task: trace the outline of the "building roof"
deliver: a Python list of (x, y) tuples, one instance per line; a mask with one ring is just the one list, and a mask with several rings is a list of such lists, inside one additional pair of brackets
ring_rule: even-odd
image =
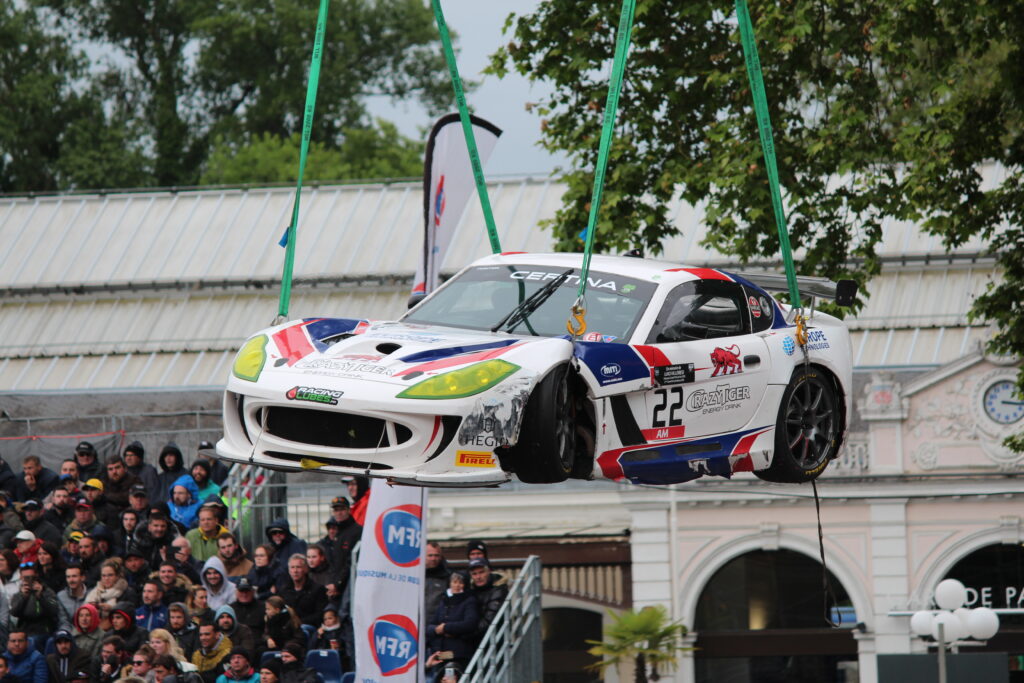
[[(248, 334), (269, 324), (277, 312), (279, 281), (284, 252), (277, 244), (289, 219), (294, 193), (290, 187), (67, 195), (0, 198), (0, 292), (0, 330), (0, 387), (9, 392), (208, 387), (222, 386), (235, 350)], [(420, 182), (319, 186), (303, 191), (290, 317), (324, 315), (388, 319), (403, 312), (422, 242), (423, 202)], [(994, 263), (977, 240), (949, 250), (908, 223), (889, 220), (883, 229), (883, 272), (866, 287), (871, 297), (860, 314), (850, 320), (857, 367), (935, 367), (972, 351), (990, 335), (985, 326), (967, 321), (966, 310), (994, 275)], [(554, 216), (565, 187), (556, 180), (525, 178), (491, 180), (489, 192), (503, 248), (508, 251), (551, 251), (552, 237), (537, 224)], [(704, 232), (699, 209), (676, 200), (669, 213), (682, 234), (665, 242), (663, 258), (695, 265), (733, 266), (737, 264), (701, 245)], [(490, 251), (478, 202), (470, 201), (441, 270), (449, 272)]]

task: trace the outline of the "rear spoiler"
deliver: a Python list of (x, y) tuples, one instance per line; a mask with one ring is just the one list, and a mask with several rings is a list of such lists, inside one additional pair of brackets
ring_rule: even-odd
[[(826, 278), (806, 276), (796, 276), (797, 284), (801, 296), (807, 295), (834, 300), (837, 305), (848, 307), (854, 304), (858, 286), (855, 280), (845, 279), (834, 282)], [(784, 274), (772, 273), (757, 273), (737, 272), (736, 274), (767, 291), (789, 291), (787, 279)]]

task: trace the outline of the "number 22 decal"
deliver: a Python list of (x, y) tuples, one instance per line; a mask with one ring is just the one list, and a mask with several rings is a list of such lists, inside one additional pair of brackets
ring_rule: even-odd
[[(654, 392), (658, 397), (658, 401), (654, 408), (652, 416), (652, 427), (657, 428), (669, 426), (677, 426), (682, 425), (682, 419), (676, 415), (676, 411), (682, 408), (684, 400), (683, 388), (679, 386), (674, 386), (666, 389), (659, 389)], [(665, 419), (665, 414), (666, 408), (668, 414), (667, 423)], [(671, 403), (668, 395), (672, 395)]]

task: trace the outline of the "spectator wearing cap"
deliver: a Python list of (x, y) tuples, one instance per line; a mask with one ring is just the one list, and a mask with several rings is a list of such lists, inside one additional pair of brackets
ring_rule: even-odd
[(90, 534), (81, 538), (78, 544), (78, 560), (80, 565), (86, 573), (86, 582), (87, 586), (92, 587), (96, 585), (100, 578), (103, 563), (107, 560), (107, 557), (102, 551), (96, 539)]
[(294, 555), (298, 554), (304, 557), (308, 546), (305, 541), (296, 537), (291, 531), (289, 521), (285, 518), (279, 518), (272, 521), (266, 528), (265, 533), (273, 549), (273, 557), (271, 562), (272, 572), (279, 578), (287, 574), (288, 560)]
[(56, 473), (47, 468), (43, 467), (38, 456), (30, 455), (23, 460), (23, 471), (15, 483), (14, 497), (17, 502), (24, 502), (31, 498), (42, 500), (57, 486), (59, 480)]
[(45, 659), (39, 651), (29, 646), (29, 639), (25, 629), (20, 626), (12, 629), (8, 635), (7, 644), (7, 649), (3, 656), (9, 668), (9, 672), (19, 683), (47, 683), (47, 668)]
[(136, 440), (126, 446), (122, 454), (128, 473), (136, 477), (140, 483), (144, 486), (149, 497), (157, 498), (160, 494), (158, 487), (158, 474), (155, 467), (144, 462), (145, 449), (142, 443)]
[(75, 506), (74, 518), (70, 524), (64, 529), (63, 538), (69, 539), (72, 533), (77, 532), (87, 535), (99, 522), (94, 512), (92, 504), (88, 499), (83, 497), (76, 501)]
[(169, 489), (168, 505), (172, 519), (186, 530), (192, 530), (197, 524), (197, 516), (201, 502), (199, 498), (199, 489), (191, 475), (186, 474), (178, 478)]
[(137, 591), (141, 591), (144, 585), (149, 578), (152, 572), (151, 566), (146, 559), (144, 553), (137, 547), (131, 543), (123, 555), (125, 571), (125, 579), (132, 588)]
[(38, 558), (38, 550), (42, 545), (42, 541), (36, 538), (35, 534), (31, 530), (23, 529), (14, 536), (15, 546), (14, 551), (20, 563), (24, 563), (28, 562), (35, 563)]
[(98, 478), (91, 478), (84, 483), (82, 487), (82, 494), (86, 500), (91, 504), (93, 513), (99, 522), (109, 527), (116, 526), (120, 509), (110, 503), (107, 499), (104, 492), (104, 482)]
[(53, 634), (54, 652), (45, 656), (50, 683), (67, 683), (78, 668), (88, 662), (88, 657), (82, 657), (74, 641), (73, 635), (66, 629), (62, 629)]
[(184, 537), (191, 543), (192, 554), (196, 559), (203, 562), (217, 555), (218, 551), (217, 540), (221, 534), (228, 532), (226, 528), (220, 524), (217, 512), (213, 507), (208, 505), (200, 507), (198, 514), (198, 526), (187, 533)]
[(240, 624), (244, 624), (250, 628), (254, 634), (261, 633), (264, 627), (265, 615), (264, 601), (256, 599), (255, 587), (247, 577), (242, 577), (236, 585), (236, 599), (231, 605)]
[(280, 683), (281, 679), (281, 660), (277, 658), (271, 658), (260, 663), (259, 667), (260, 679), (261, 683)]
[(216, 683), (229, 683), (233, 681), (240, 681), (244, 683), (260, 683), (260, 673), (253, 667), (253, 657), (251, 648), (247, 648), (236, 646), (231, 650), (228, 660), (228, 669), (216, 679)]
[(362, 528), (352, 516), (349, 501), (340, 495), (332, 500), (331, 509), (332, 518), (338, 525), (337, 537), (328, 556), (334, 576), (333, 586), (328, 589), (332, 597), (343, 593), (348, 583), (350, 574), (352, 550), (361, 537)]
[(480, 640), (490, 626), (508, 595), (509, 587), (506, 577), (492, 571), (488, 560), (481, 558), (475, 558), (469, 561), (469, 570), (471, 582), (468, 590), (478, 602), (480, 615), (476, 636)]
[(90, 532), (89, 536), (96, 541), (98, 548), (102, 554), (108, 557), (120, 554), (114, 552), (115, 546), (113, 531), (107, 526), (99, 524)]
[(205, 502), (210, 495), (217, 496), (220, 492), (220, 487), (211, 479), (212, 467), (208, 460), (200, 459), (194, 462), (190, 469), (190, 474), (194, 481), (198, 489), (197, 499)]
[(284, 683), (316, 683), (317, 679), (316, 673), (313, 669), (306, 667), (304, 663), (306, 650), (301, 644), (295, 641), (291, 641), (284, 646), (281, 651), (281, 669), (280, 680)]
[[(44, 502), (44, 518), (57, 529), (61, 531), (73, 521), (76, 498), (60, 484)], [(60, 475), (62, 478), (66, 475)]]
[(478, 540), (472, 540), (467, 543), (466, 550), (467, 560), (480, 559), (489, 560), (487, 545), (483, 540), (476, 539)]
[(33, 562), (25, 562), (20, 567), (21, 579), (18, 593), (13, 596), (10, 603), (10, 617), (17, 619), (18, 627), (23, 629), (34, 640), (44, 641), (48, 636), (57, 630), (60, 610), (55, 593), (41, 581), (37, 564)]
[(116, 454), (108, 457), (105, 463), (105, 472), (101, 479), (105, 484), (104, 493), (109, 503), (119, 511), (125, 509), (129, 506), (129, 494), (133, 486), (142, 482), (128, 471), (125, 462), (121, 456)]
[(50, 542), (58, 546), (62, 543), (61, 530), (46, 520), (42, 503), (37, 499), (31, 498), (22, 505), (23, 525), (25, 529), (32, 532), (36, 537), (44, 542)]
[(163, 447), (158, 458), (157, 493), (150, 497), (154, 500), (160, 500), (169, 492), (171, 485), (180, 477), (188, 473), (181, 450), (175, 442), (170, 442)]
[(431, 616), (436, 612), (437, 606), (448, 587), (451, 571), (443, 555), (443, 551), (438, 543), (433, 541), (428, 541), (425, 550), (425, 564), (424, 589), (425, 593), (424, 610), (425, 615)]
[(330, 558), (334, 557), (335, 544), (339, 536), (339, 529), (340, 525), (337, 520), (331, 517), (324, 523), (325, 531), (325, 535), (316, 542), (325, 549)]
[(59, 627), (71, 631), (74, 625), (72, 620), (80, 607), (85, 603), (85, 598), (88, 590), (85, 584), (85, 573), (80, 565), (74, 564), (65, 569), (65, 579), (66, 587), (55, 595), (61, 609), (59, 617)]
[(141, 593), (142, 603), (135, 611), (134, 616), (136, 625), (148, 631), (166, 627), (168, 622), (168, 608), (163, 603), (163, 589), (159, 579), (149, 579), (144, 582)]
[(98, 455), (96, 449), (92, 443), (86, 441), (82, 441), (75, 447), (74, 458), (78, 466), (78, 480), (85, 481), (92, 478), (98, 478), (102, 473), (102, 469), (98, 460)]
[(198, 672), (206, 683), (215, 683), (217, 677), (228, 659), (233, 646), (232, 642), (223, 632), (219, 631), (213, 621), (203, 621), (199, 626), (199, 648), (192, 654), (192, 663), (197, 667)]
[(136, 484), (131, 489), (129, 493), (129, 505), (128, 509), (135, 512), (140, 522), (145, 521), (148, 517), (150, 509), (150, 494), (145, 485), (141, 484)]
[(197, 449), (197, 461), (204, 460), (210, 464), (210, 479), (219, 487), (223, 485), (227, 478), (229, 473), (229, 468), (221, 461), (216, 456), (215, 446), (212, 442), (204, 440), (199, 443)]
[(253, 566), (253, 562), (248, 558), (244, 548), (242, 548), (234, 534), (226, 531), (220, 534), (217, 539), (218, 551), (217, 555), (221, 559), (228, 574), (229, 580), (237, 584), (240, 579), (248, 575)]

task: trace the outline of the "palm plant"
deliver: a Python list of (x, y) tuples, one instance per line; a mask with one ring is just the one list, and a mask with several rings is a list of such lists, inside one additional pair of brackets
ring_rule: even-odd
[(613, 622), (604, 629), (604, 641), (586, 641), (593, 645), (587, 652), (602, 659), (587, 668), (602, 671), (612, 666), (616, 667), (631, 660), (635, 666), (634, 683), (645, 683), (661, 679), (658, 670), (659, 666), (666, 670), (675, 669), (677, 653), (683, 650), (681, 637), (687, 633), (687, 627), (681, 623), (672, 622), (665, 608), (659, 605), (645, 607), (639, 610), (629, 610), (619, 615), (610, 612)]

